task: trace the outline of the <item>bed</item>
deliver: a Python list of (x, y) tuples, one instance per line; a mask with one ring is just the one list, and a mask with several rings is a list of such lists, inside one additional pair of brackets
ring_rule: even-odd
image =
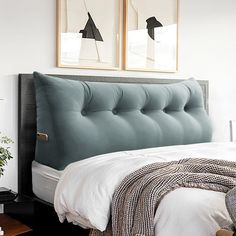
[[(80, 137), (71, 124), (63, 129), (59, 128), (55, 130), (46, 129), (50, 139), (54, 135), (58, 137), (63, 137), (60, 145), (54, 142), (45, 148), (45, 140), (36, 143), (36, 131), (44, 132), (40, 128), (46, 123), (44, 119), (37, 123), (35, 93), (33, 77), (43, 77), (47, 80), (49, 76), (38, 73), (19, 75), (19, 150), (18, 189), (19, 193), (35, 197), (35, 227), (39, 228), (42, 223), (56, 226), (60, 233), (64, 231), (71, 234), (88, 235), (89, 231), (81, 228), (95, 228), (104, 230), (109, 219), (110, 212), (109, 203), (115, 188), (125, 176), (148, 164), (159, 162), (176, 161), (184, 158), (195, 157), (231, 160), (236, 153), (233, 143), (210, 143), (212, 131), (210, 121), (207, 115), (208, 105), (208, 82), (191, 80), (182, 81), (176, 80), (85, 76), (53, 75), (57, 79), (54, 86), (63, 86), (59, 89), (60, 93), (54, 94), (57, 99), (64, 99), (59, 103), (68, 105), (71, 101), (61, 88), (69, 81), (71, 97), (78, 88), (85, 99), (80, 105), (80, 121), (78, 125)], [(178, 188), (165, 196), (161, 202), (155, 215), (156, 226), (155, 235), (166, 236), (175, 234), (180, 236), (188, 234), (195, 235), (214, 235), (215, 231), (224, 225), (230, 224), (231, 221), (224, 204), (224, 193), (207, 190), (188, 188)], [(83, 214), (56, 214), (53, 207), (55, 192), (61, 192), (57, 188), (62, 176), (65, 183), (61, 181), (60, 186), (67, 186), (62, 195), (69, 192), (73, 196), (78, 196), (80, 202), (74, 204), (78, 210), (83, 202), (86, 207)], [(72, 146), (80, 145), (80, 151), (78, 155), (72, 152), (69, 156), (69, 161), (62, 158), (58, 161), (58, 157), (63, 150), (67, 150), (64, 155), (72, 150), (70, 133), (75, 133), (74, 140), (80, 140)], [(72, 172), (78, 172), (71, 163), (77, 163), (77, 157), (79, 161), (78, 165), (81, 171), (75, 180), (85, 180), (75, 188), (67, 184)], [(46, 104), (45, 99), (53, 92), (49, 89), (47, 94), (40, 94), (41, 104)], [(65, 223), (61, 225), (58, 220), (58, 215), (62, 222), (64, 218), (80, 226)], [(91, 186), (98, 180), (97, 186), (101, 186), (104, 180), (104, 185), (95, 192)], [(56, 211), (60, 211), (60, 196), (56, 201)], [(46, 116), (46, 120), (56, 123), (51, 117)], [(95, 196), (100, 201), (96, 202), (91, 199)], [(63, 117), (58, 123), (60, 128), (62, 120), (67, 119)], [(36, 86), (42, 92), (42, 84)], [(70, 173), (64, 174), (65, 166)], [(87, 81), (80, 83), (77, 89), (77, 81)], [(70, 124), (75, 118), (74, 114), (70, 120)], [(47, 155), (49, 148), (52, 155)], [(88, 91), (85, 96), (82, 91)], [(186, 228), (187, 221), (190, 225)], [(116, 173), (118, 177), (112, 176)], [(67, 130), (71, 130), (68, 135)]]

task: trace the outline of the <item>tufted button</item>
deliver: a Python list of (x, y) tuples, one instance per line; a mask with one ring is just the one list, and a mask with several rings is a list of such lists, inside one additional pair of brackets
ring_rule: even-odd
[(113, 109), (112, 112), (115, 116), (118, 112), (117, 109)]
[(139, 111), (144, 114), (146, 112), (144, 111), (146, 110), (142, 109)]
[(86, 116), (87, 114), (86, 110), (82, 110), (81, 112), (82, 116)]

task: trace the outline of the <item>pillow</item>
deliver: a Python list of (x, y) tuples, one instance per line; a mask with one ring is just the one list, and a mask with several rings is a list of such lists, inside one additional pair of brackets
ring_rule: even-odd
[(204, 107), (202, 90), (198, 82), (193, 79), (173, 84), (131, 84), (119, 83), (87, 82), (65, 79), (34, 72), (34, 78), (36, 95), (37, 115), (37, 131), (45, 135), (36, 142), (36, 154), (35, 159), (42, 164), (61, 170), (71, 163), (80, 160), (93, 156), (116, 151), (130, 150), (160, 146), (206, 142), (210, 141), (212, 133), (210, 122)]

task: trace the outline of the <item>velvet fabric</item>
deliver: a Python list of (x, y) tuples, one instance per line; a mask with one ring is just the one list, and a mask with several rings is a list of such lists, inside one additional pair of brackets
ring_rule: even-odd
[(200, 86), (196, 80), (192, 79), (173, 84), (132, 84), (116, 83), (94, 82), (84, 82), (59, 78), (34, 72), (34, 78), (36, 94), (37, 114), (37, 131), (48, 134), (48, 142), (38, 140), (36, 146), (36, 155), (35, 160), (41, 163), (59, 170), (63, 169), (70, 163), (97, 155), (112, 152), (171, 145), (198, 143), (211, 141), (212, 134), (212, 130), (209, 118), (204, 108), (202, 91)]

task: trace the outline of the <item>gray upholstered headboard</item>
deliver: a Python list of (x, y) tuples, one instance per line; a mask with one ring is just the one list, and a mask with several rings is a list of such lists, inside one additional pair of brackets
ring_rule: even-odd
[[(203, 91), (203, 97), (196, 86), (192, 86), (190, 82), (186, 81), (181, 85), (168, 85), (158, 86), (155, 84), (167, 84), (179, 82), (181, 80), (136, 79), (128, 78), (73, 76), (58, 75), (56, 76), (68, 79), (84, 81), (99, 81), (112, 83), (114, 84), (84, 83), (79, 83), (79, 87), (87, 86), (89, 91), (96, 100), (91, 101), (90, 95), (90, 105), (85, 112), (83, 105), (79, 108), (82, 116), (86, 116), (88, 112), (93, 112), (95, 107), (102, 105), (100, 115), (104, 114), (104, 109), (109, 111), (109, 115), (112, 119), (118, 116), (124, 130), (116, 135), (126, 138), (122, 136), (122, 132), (126, 132), (125, 127), (131, 127), (131, 134), (128, 135), (129, 141), (116, 143), (118, 139), (114, 138), (110, 138), (110, 146), (107, 146), (107, 152), (127, 149), (142, 148), (164, 145), (179, 144), (210, 141), (211, 137), (211, 133), (209, 127), (209, 121), (205, 111), (202, 108), (203, 102), (208, 109), (207, 103), (208, 93), (208, 81), (199, 81)], [(31, 163), (35, 156), (36, 120), (35, 91), (31, 74), (23, 75), (22, 73), (19, 77), (19, 149), (19, 192), (25, 194), (32, 194), (31, 181)], [(91, 152), (83, 154), (85, 159), (89, 155), (101, 154), (100, 150), (97, 144), (99, 137), (93, 139), (91, 134), (92, 141), (87, 143)], [(148, 132), (144, 133), (144, 137), (136, 140), (137, 135), (141, 135), (145, 128), (140, 129), (142, 125), (147, 125)], [(172, 129), (176, 125), (181, 128), (176, 130), (178, 135), (170, 133)], [(182, 131), (192, 133), (181, 139), (180, 135)], [(163, 137), (158, 137), (158, 133), (163, 136), (168, 135), (168, 142), (162, 141)], [(113, 102), (107, 101), (107, 94), (113, 95)], [(191, 129), (191, 125), (195, 125), (194, 129)], [(132, 83), (132, 85), (126, 85), (126, 83)], [(82, 94), (82, 98), (88, 95)], [(140, 145), (142, 139), (144, 144)], [(156, 88), (158, 93), (154, 92)], [(120, 115), (116, 113), (121, 111)], [(163, 96), (159, 95), (163, 92)], [(118, 95), (122, 94), (122, 98)], [(154, 116), (158, 116), (157, 120)], [(111, 131), (109, 127), (108, 133)], [(92, 145), (94, 144), (94, 152)], [(150, 133), (150, 138), (147, 134)], [(170, 123), (168, 126), (168, 119)]]

